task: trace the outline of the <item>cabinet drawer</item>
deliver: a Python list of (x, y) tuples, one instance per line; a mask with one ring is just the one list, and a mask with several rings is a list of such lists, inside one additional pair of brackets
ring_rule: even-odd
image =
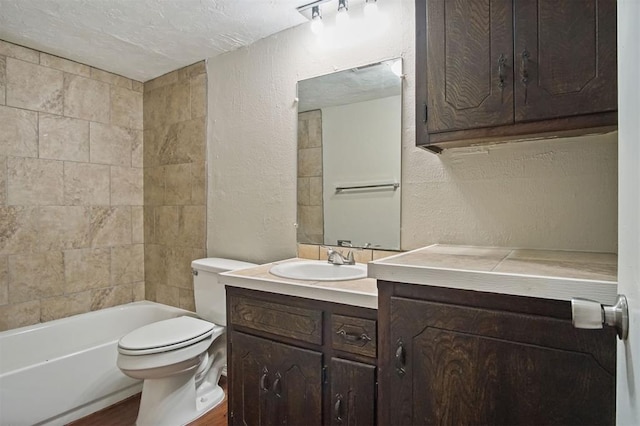
[(322, 311), (291, 306), (243, 297), (231, 296), (229, 306), (229, 319), (232, 324), (246, 327), (315, 344), (322, 344)]
[(375, 358), (377, 353), (376, 332), (376, 321), (374, 320), (338, 315), (332, 315), (331, 319), (332, 329), (332, 345), (333, 349), (362, 355)]

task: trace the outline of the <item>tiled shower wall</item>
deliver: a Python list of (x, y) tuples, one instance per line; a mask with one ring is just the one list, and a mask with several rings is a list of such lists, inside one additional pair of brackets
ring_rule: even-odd
[(298, 215), (297, 241), (301, 243), (314, 244), (324, 244), (323, 191), (322, 134), (322, 110), (314, 110), (298, 114), (298, 131), (297, 135), (298, 141), (297, 209)]
[(144, 222), (146, 299), (191, 310), (195, 308), (190, 264), (192, 260), (206, 256), (206, 136), (205, 132), (206, 112), (206, 71), (204, 62), (199, 62), (144, 83)]
[(51, 320), (144, 298), (143, 161), (143, 84), (75, 62), (0, 41), (0, 330)]

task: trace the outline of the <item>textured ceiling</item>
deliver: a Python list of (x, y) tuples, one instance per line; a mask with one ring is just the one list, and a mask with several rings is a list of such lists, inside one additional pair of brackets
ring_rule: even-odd
[(192, 63), (230, 51), (306, 21), (297, 11), (296, 7), (306, 4), (309, 0), (0, 0), (0, 39), (70, 59), (141, 81), (145, 81)]

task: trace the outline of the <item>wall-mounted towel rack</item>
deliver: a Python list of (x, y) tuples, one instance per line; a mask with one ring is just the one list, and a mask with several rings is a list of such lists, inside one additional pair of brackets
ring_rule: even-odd
[(393, 182), (391, 183), (378, 184), (368, 185), (364, 185), (342, 186), (336, 186), (335, 192), (338, 193), (349, 190), (374, 189), (381, 188), (393, 188), (394, 191), (401, 185), (397, 182)]

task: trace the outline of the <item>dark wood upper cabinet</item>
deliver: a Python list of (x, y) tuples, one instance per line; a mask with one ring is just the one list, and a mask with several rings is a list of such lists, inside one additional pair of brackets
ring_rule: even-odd
[(416, 144), (439, 153), (444, 148), (534, 136), (556, 136), (585, 133), (585, 129), (613, 129), (617, 122), (616, 6), (613, 0), (416, 0)]

